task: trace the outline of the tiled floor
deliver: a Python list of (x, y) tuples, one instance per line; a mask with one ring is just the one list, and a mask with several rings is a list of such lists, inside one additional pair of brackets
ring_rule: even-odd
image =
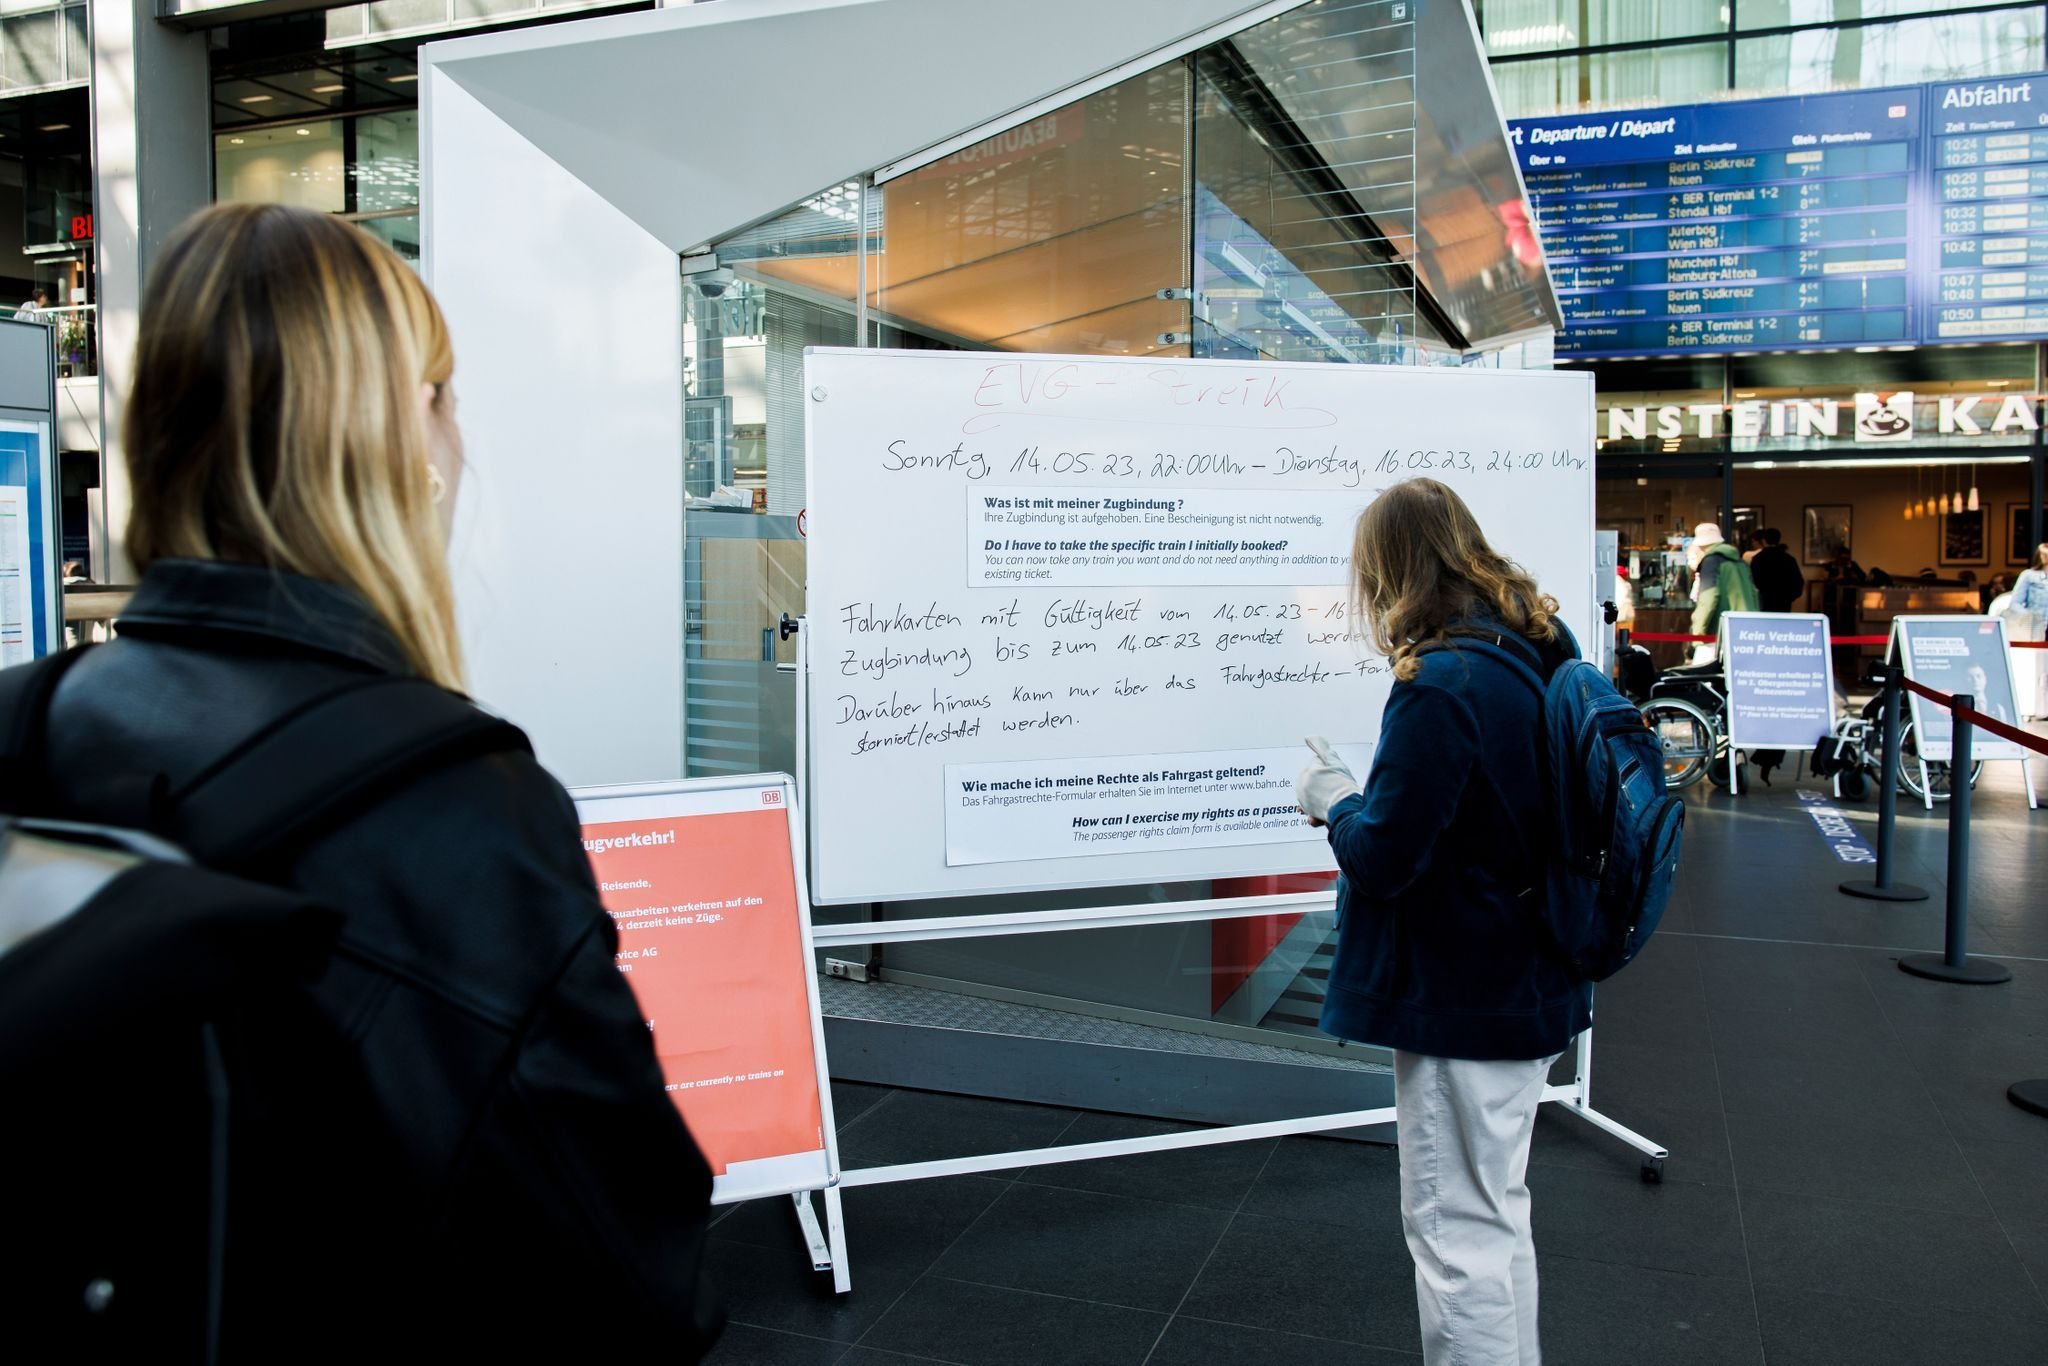
[[(1743, 799), (1694, 793), (1681, 886), (1663, 932), (1642, 960), (1601, 989), (1594, 1093), (1603, 1109), (1672, 1149), (1664, 1184), (1643, 1186), (1632, 1154), (1550, 1109), (1540, 1119), (1532, 1168), (1546, 1359), (1555, 1366), (1765, 1363), (1774, 1366), (2048, 1363), (2048, 1122), (2009, 1106), (2004, 1086), (2048, 1068), (2048, 812), (2028, 814), (2008, 764), (1979, 788), (1972, 886), (1972, 950), (2006, 960), (2015, 980), (1993, 988), (1945, 986), (1901, 974), (1895, 957), (1942, 942), (1943, 820), (1904, 811), (1899, 877), (1936, 890), (1932, 901), (1899, 907), (1841, 897), (1843, 868), (1784, 786)], [(1394, 1151), (1335, 1139), (1294, 1138), (849, 1191), (846, 1202), (857, 1290), (838, 1299), (808, 1269), (784, 1201), (738, 1207), (716, 1224), (714, 1263), (734, 1323), (714, 1360), (723, 1363), (955, 1362), (971, 1366), (1230, 1366), (1234, 1363), (1385, 1363), (1418, 1359), (1411, 1269), (1398, 1225)], [(1162, 1122), (932, 1094), (837, 1086), (843, 1156), (850, 1167), (1166, 1131)], [(1874, 842), (1873, 813), (1846, 807)]]

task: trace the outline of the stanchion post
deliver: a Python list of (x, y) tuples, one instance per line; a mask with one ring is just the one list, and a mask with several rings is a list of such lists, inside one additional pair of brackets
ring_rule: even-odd
[(2000, 965), (1968, 958), (1967, 931), (1969, 865), (1970, 773), (1972, 765), (1974, 696), (1959, 693), (1950, 702), (1953, 726), (1948, 844), (1945, 949), (1943, 956), (1912, 955), (1899, 959), (1900, 969), (1914, 975), (1957, 984), (1991, 985), (2011, 981), (2011, 972)]
[(1895, 662), (1885, 665), (1881, 713), (1882, 759), (1879, 780), (1879, 817), (1877, 859), (1874, 880), (1857, 879), (1843, 882), (1840, 886), (1842, 893), (1865, 899), (1900, 902), (1928, 900), (1929, 892), (1919, 887), (1893, 881), (1894, 836), (1899, 775), (1903, 699), (1902, 668)]

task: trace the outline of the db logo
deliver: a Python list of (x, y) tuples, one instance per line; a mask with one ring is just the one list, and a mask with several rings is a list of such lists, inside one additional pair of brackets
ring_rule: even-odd
[(762, 791), (762, 801), (765, 806), (780, 806), (783, 802), (783, 792), (779, 789)]

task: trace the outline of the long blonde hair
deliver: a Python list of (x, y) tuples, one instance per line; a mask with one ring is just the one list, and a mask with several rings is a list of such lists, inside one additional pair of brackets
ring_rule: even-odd
[(134, 492), (127, 545), (138, 569), (165, 557), (215, 559), (267, 566), (355, 589), (394, 633), (416, 670), (444, 687), (462, 688), (463, 668), (441, 521), (435, 509), (428, 426), (420, 386), (446, 386), (454, 360), (445, 319), (430, 293), (396, 254), (364, 232), (328, 215), (280, 206), (235, 204), (208, 208), (177, 230), (156, 264), (144, 299), (125, 445)]
[(1397, 680), (1412, 681), (1423, 665), (1417, 651), (1422, 645), (1448, 640), (1451, 624), (1474, 616), (1494, 620), (1535, 642), (1555, 640), (1558, 603), (1541, 591), (1529, 573), (1492, 549), (1467, 504), (1440, 481), (1417, 477), (1385, 490), (1360, 514), (1355, 529), (1352, 555), (1354, 613), (1363, 621), (1375, 647), (1390, 660)]

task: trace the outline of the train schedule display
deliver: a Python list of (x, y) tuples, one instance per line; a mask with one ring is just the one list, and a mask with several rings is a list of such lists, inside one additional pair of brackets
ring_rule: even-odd
[(2048, 336), (2048, 78), (2019, 78), (1522, 120), (1510, 125), (1566, 319), (1559, 355), (1594, 357), (1887, 346), (2028, 339)]

